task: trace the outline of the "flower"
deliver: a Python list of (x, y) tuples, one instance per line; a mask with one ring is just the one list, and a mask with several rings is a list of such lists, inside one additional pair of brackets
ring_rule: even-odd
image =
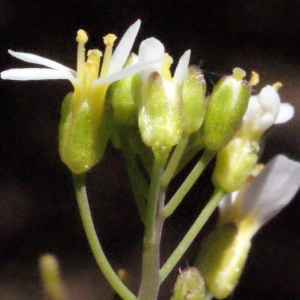
[(89, 41), (86, 32), (82, 30), (78, 30), (76, 40), (78, 44), (77, 57), (77, 72), (63, 65), (56, 62), (33, 54), (10, 51), (8, 51), (11, 55), (22, 60), (30, 63), (42, 65), (49, 68), (34, 68), (12, 69), (1, 72), (1, 79), (18, 80), (40, 80), (67, 79), (74, 85), (74, 93), (69, 93), (65, 98), (62, 105), (62, 110), (59, 133), (59, 149), (62, 160), (70, 169), (73, 173), (77, 174), (85, 172), (95, 165), (102, 157), (109, 138), (111, 133), (111, 109), (105, 100), (105, 96), (108, 86), (113, 82), (132, 75), (156, 62), (148, 60), (123, 68), (128, 57), (140, 27), (141, 21), (137, 20), (134, 24), (129, 27), (113, 53), (113, 45), (116, 39), (115, 35), (109, 34), (104, 37), (104, 43), (106, 47), (101, 67), (100, 62), (102, 54), (98, 49), (88, 51), (86, 60), (85, 44)]
[(249, 103), (240, 128), (229, 143), (219, 151), (213, 176), (214, 183), (219, 186), (224, 190), (228, 192), (239, 190), (247, 178), (249, 173), (257, 162), (259, 156), (261, 139), (263, 134), (268, 128), (274, 124), (284, 123), (290, 120), (294, 114), (294, 107), (287, 103), (281, 103), (277, 90), (282, 84), (276, 83), (272, 86), (269, 85), (263, 88), (259, 94), (250, 97)]
[(154, 59), (158, 61), (140, 72), (143, 83), (142, 94), (138, 119), (139, 127), (143, 141), (147, 146), (151, 147), (154, 153), (169, 153), (173, 146), (177, 144), (181, 138), (182, 134), (182, 120), (181, 111), (182, 103), (181, 90), (184, 79), (187, 72), (190, 56), (190, 50), (187, 50), (180, 59), (173, 77), (171, 76), (170, 67), (173, 60), (165, 51), (163, 44), (158, 40), (154, 38), (150, 38), (143, 41), (140, 46), (137, 61), (142, 62)]
[(276, 83), (272, 86), (268, 85), (263, 88), (258, 95), (251, 96), (249, 102), (248, 107), (243, 119), (243, 125), (242, 127), (245, 131), (252, 132), (261, 136), (262, 133), (274, 124), (279, 124), (284, 123), (288, 121), (293, 117), (294, 113), (294, 108), (290, 104), (286, 103), (281, 103), (277, 90), (281, 85), (280, 83)]
[(196, 262), (208, 288), (216, 299), (222, 299), (227, 298), (237, 285), (247, 259), (251, 246), (251, 240), (255, 233), (267, 222), (277, 215), (293, 198), (300, 186), (300, 163), (289, 159), (281, 154), (273, 158), (263, 169), (262, 165), (257, 165), (250, 177), (239, 191), (227, 194), (221, 201), (219, 205), (220, 217), (216, 227), (204, 241), (200, 252)]
[[(255, 178), (252, 174), (240, 191), (227, 194), (219, 204), (220, 218), (220, 222), (223, 224), (229, 223), (234, 224), (240, 229), (246, 229), (250, 238), (266, 223), (278, 214), (293, 198), (300, 186), (300, 163), (289, 159), (282, 155), (278, 155), (269, 162), (259, 173)], [(256, 172), (263, 167), (259, 164), (253, 172)]]

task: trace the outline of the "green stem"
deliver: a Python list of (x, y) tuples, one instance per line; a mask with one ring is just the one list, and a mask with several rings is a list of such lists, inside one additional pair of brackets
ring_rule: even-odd
[(173, 196), (169, 202), (165, 207), (164, 211), (164, 215), (166, 218), (170, 216), (178, 206), (189, 191), (195, 183), (197, 179), (198, 179), (202, 172), (214, 156), (216, 152), (210, 152), (212, 151), (205, 150), (200, 160), (199, 161), (177, 191)]
[(196, 156), (196, 154), (200, 152), (200, 151), (204, 149), (199, 147), (194, 147), (190, 148), (188, 146), (185, 150), (185, 152), (180, 161), (177, 168), (175, 173), (174, 176), (176, 176), (186, 165), (188, 163)]
[(160, 271), (161, 284), (179, 261), (183, 255), (190, 246), (193, 241), (215, 209), (218, 205), (220, 201), (226, 193), (221, 189), (217, 187), (209, 201), (196, 220), (183, 239), (169, 258)]
[(140, 300), (156, 300), (157, 298), (159, 287), (160, 249), (161, 234), (164, 218), (161, 218), (161, 213), (164, 202), (165, 193), (161, 188), (161, 182), (165, 166), (166, 160), (156, 156), (154, 162), (147, 205), (147, 210), (145, 222), (145, 229), (143, 250), (142, 271), (142, 278), (138, 298)]
[(131, 300), (135, 300), (136, 298), (134, 294), (125, 286), (116, 274), (109, 263), (99, 242), (92, 218), (87, 196), (87, 194), (84, 179), (84, 174), (73, 174), (73, 180), (80, 213), (85, 232), (92, 252), (97, 263), (102, 272), (106, 279), (117, 293), (119, 294), (122, 299)]
[(141, 173), (137, 164), (135, 155), (125, 154), (126, 163), (127, 171), (129, 175), (131, 185), (132, 189), (135, 199), (138, 210), (143, 223), (145, 223), (146, 205), (146, 194), (148, 190), (148, 187)]
[(177, 146), (176, 147), (171, 158), (167, 167), (164, 173), (162, 181), (161, 186), (166, 190), (175, 173), (176, 170), (184, 151), (188, 141), (188, 137), (184, 137), (186, 138), (181, 139)]

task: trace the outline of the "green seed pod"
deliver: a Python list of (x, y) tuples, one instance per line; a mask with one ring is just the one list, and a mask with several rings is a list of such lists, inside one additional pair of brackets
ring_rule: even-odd
[(241, 232), (240, 234), (235, 224), (228, 223), (218, 227), (208, 236), (204, 242), (200, 253), (195, 265), (201, 272), (207, 287), (215, 298), (220, 299), (227, 298), (233, 291), (238, 283), (240, 277), (246, 261), (251, 244), (250, 239)]
[(198, 67), (194, 66), (190, 66), (185, 77), (182, 88), (182, 99), (183, 103), (182, 118), (183, 136), (189, 136), (193, 133), (199, 130), (203, 122), (205, 111), (206, 102), (205, 98), (206, 88), (206, 84), (203, 73)]
[[(138, 120), (137, 113), (138, 115), (138, 102), (141, 97), (141, 92), (142, 82), (139, 74), (135, 74), (135, 75), (122, 79), (111, 84), (108, 89), (106, 96), (109, 100), (112, 105), (113, 109), (113, 116), (114, 122), (120, 125), (124, 125), (128, 126), (132, 125), (137, 124)], [(131, 58), (126, 66), (131, 64)]]
[(248, 177), (251, 170), (252, 170), (258, 159), (258, 150), (259, 148), (253, 141), (236, 137), (225, 147), (220, 150), (217, 155), (216, 165), (214, 170), (213, 177), (213, 181), (216, 186), (220, 186), (224, 191), (231, 192), (235, 191), (240, 189)]
[(173, 146), (177, 145), (182, 136), (181, 115), (181, 107), (182, 109), (181, 97), (178, 85), (174, 83), (163, 79), (159, 73), (155, 72), (152, 73), (144, 84), (142, 94), (142, 102), (139, 110), (138, 123), (142, 138), (145, 144), (150, 147), (155, 154), (168, 154), (171, 150)]
[(240, 126), (243, 117), (247, 108), (250, 95), (250, 88), (247, 82), (243, 81), (244, 74), (241, 69), (237, 68), (233, 70), (233, 75), (231, 76), (221, 78), (214, 88), (211, 95), (210, 95), (206, 111), (204, 122), (202, 127), (205, 145), (207, 149), (217, 151), (226, 146)]
[(176, 281), (174, 288), (174, 292), (173, 296), (170, 300), (201, 300), (205, 299), (205, 284), (199, 272), (196, 268), (192, 267), (188, 267), (179, 274)]
[(87, 100), (82, 103), (81, 106), (74, 110), (74, 94), (69, 92), (63, 101), (61, 111), (61, 118), (59, 128), (59, 152), (62, 160), (74, 174), (78, 174), (86, 172), (99, 162), (103, 155), (110, 135), (112, 120), (110, 108), (105, 103), (101, 116), (91, 109)]

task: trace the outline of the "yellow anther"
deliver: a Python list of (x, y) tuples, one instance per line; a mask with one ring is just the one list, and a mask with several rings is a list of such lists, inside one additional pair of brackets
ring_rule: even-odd
[(253, 86), (257, 85), (259, 82), (259, 74), (253, 71), (252, 72), (250, 80), (250, 85)]
[(112, 47), (114, 43), (117, 38), (117, 36), (113, 34), (109, 34), (103, 37), (104, 43), (107, 47), (108, 46)]
[(90, 57), (95, 57), (99, 58), (103, 56), (102, 52), (97, 49), (92, 49), (88, 51), (87, 56)]
[(161, 72), (164, 79), (167, 80), (171, 80), (172, 76), (171, 75), (170, 68), (173, 61), (172, 57), (167, 53), (165, 53)]
[(281, 82), (277, 82), (273, 84), (273, 88), (277, 91), (282, 87), (282, 83)]
[(237, 80), (241, 80), (246, 76), (246, 72), (242, 69), (237, 67), (233, 69), (232, 73), (232, 77)]
[(86, 32), (83, 30), (81, 29), (77, 31), (77, 35), (76, 40), (78, 43), (86, 43), (88, 41), (88, 37)]

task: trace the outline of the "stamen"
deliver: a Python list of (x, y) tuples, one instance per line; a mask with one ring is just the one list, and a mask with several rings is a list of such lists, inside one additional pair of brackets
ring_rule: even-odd
[(81, 29), (80, 29), (77, 31), (77, 35), (76, 40), (78, 43), (83, 43), (83, 44), (87, 43), (88, 39), (88, 37), (85, 31)]
[(77, 31), (77, 35), (76, 40), (78, 42), (77, 59), (77, 78), (81, 80), (85, 79), (84, 78), (84, 74), (85, 58), (85, 44), (88, 40), (88, 37), (85, 31), (81, 29)]
[(108, 75), (109, 68), (110, 62), (112, 55), (112, 48), (114, 43), (117, 38), (114, 34), (109, 34), (104, 37), (103, 36), (104, 43), (106, 46), (105, 52), (102, 65), (100, 74), (100, 78), (102, 78)]
[(251, 86), (254, 86), (258, 84), (259, 82), (259, 74), (253, 71), (252, 70), (251, 79), (250, 77), (250, 82), (249, 82)]
[(237, 67), (233, 69), (232, 73), (232, 77), (237, 80), (241, 80), (246, 76), (246, 72), (242, 69)]
[(114, 43), (117, 38), (117, 36), (113, 34), (110, 34), (106, 35), (104, 38), (103, 36), (104, 44), (107, 46), (113, 47)]
[(161, 72), (164, 79), (167, 80), (171, 80), (172, 76), (171, 75), (170, 68), (173, 62), (173, 60), (171, 56), (167, 53), (165, 53)]
[(273, 84), (273, 88), (277, 91), (283, 86), (281, 82), (277, 82)]

